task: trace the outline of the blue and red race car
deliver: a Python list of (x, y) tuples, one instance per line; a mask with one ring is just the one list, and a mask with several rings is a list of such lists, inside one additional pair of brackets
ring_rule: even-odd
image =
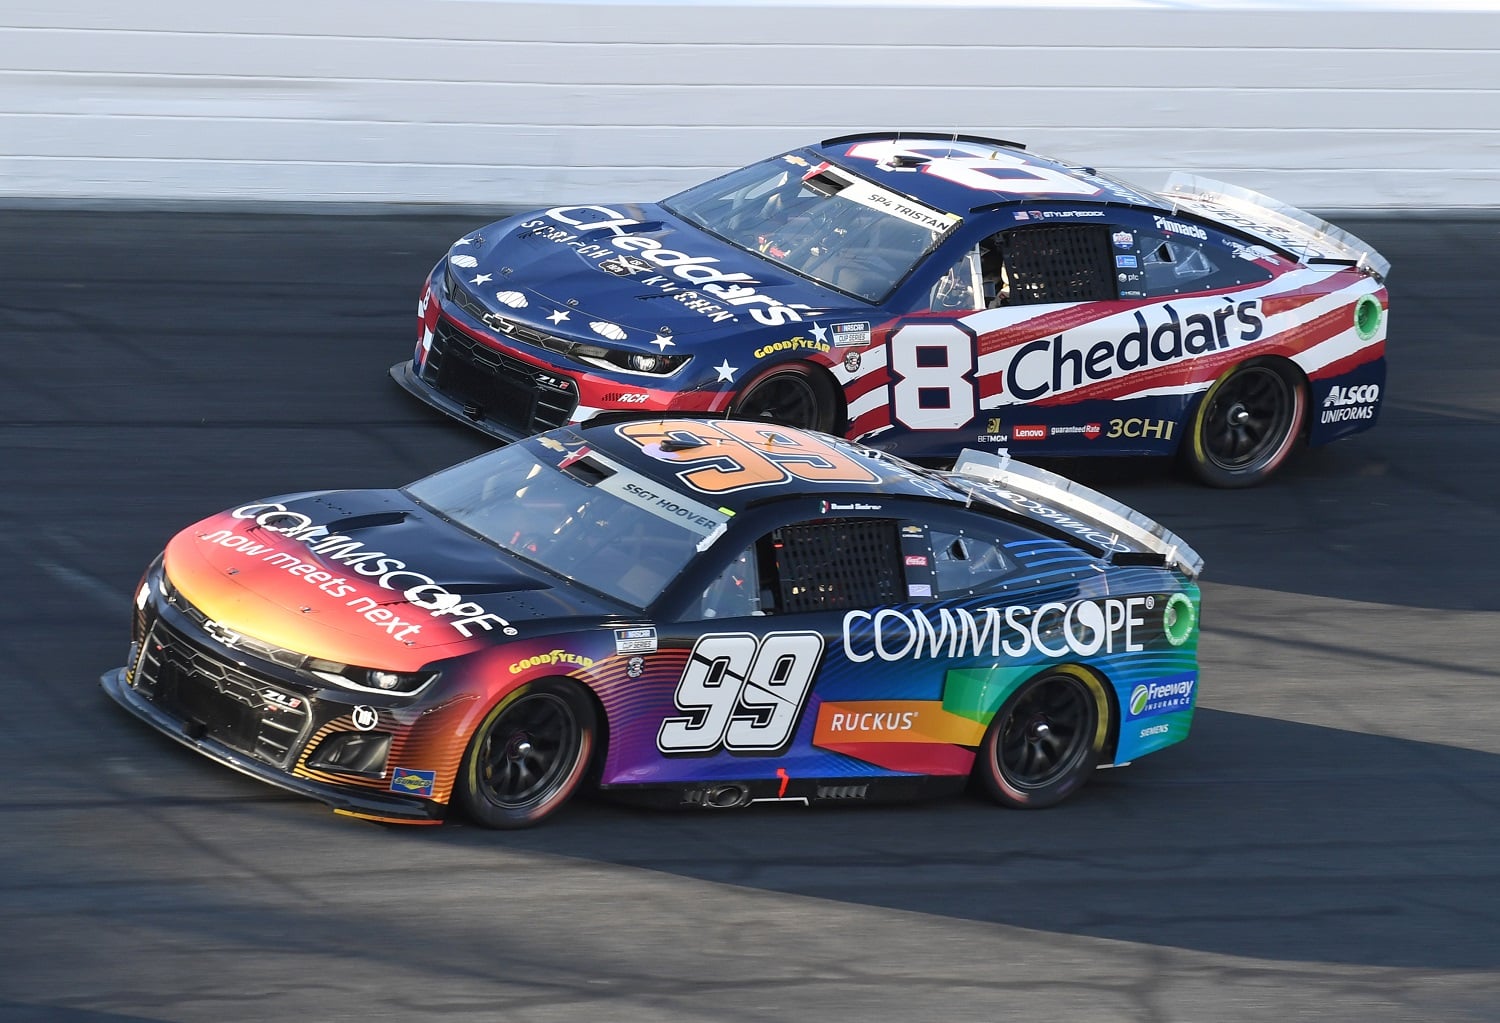
[(1371, 246), (1307, 213), (1233, 186), (1175, 174), (1162, 193), (1146, 192), (1090, 169), (1031, 154), (1015, 143), (968, 136), (886, 133), (838, 137), (745, 167), (654, 204), (562, 205), (501, 220), (458, 240), (431, 273), (421, 296), (415, 356), (391, 369), (402, 386), (440, 410), (507, 441), (561, 425), (655, 414), (704, 414), (764, 420), (840, 434), (916, 460), (950, 461), (963, 448), (1008, 449), (1023, 457), (1180, 453), (1202, 481), (1219, 486), (1253, 485), (1277, 469), (1299, 443), (1322, 444), (1374, 426), (1384, 389), (1388, 264)]
[(545, 819), (587, 783), (624, 798), (697, 808), (872, 802), (959, 790), (972, 779), (1003, 805), (1034, 808), (1061, 802), (1102, 766), (1120, 765), (1185, 739), (1196, 706), (1200, 558), (1166, 529), (1100, 495), (989, 452), (965, 452), (957, 471), (926, 470), (829, 435), (740, 420), (660, 419), (557, 429), (501, 448), (397, 490), (321, 492), (246, 501), (174, 536), (138, 587), (129, 662), (101, 680), (112, 698), (170, 737), (242, 772), (365, 818), (430, 824), (454, 807), (488, 827), (521, 827)]

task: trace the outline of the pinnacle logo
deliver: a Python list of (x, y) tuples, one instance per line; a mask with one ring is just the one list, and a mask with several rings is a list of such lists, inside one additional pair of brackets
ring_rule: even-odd
[(1192, 224), (1169, 220), (1161, 216), (1154, 216), (1155, 226), (1163, 232), (1189, 237), (1199, 240), (1207, 240), (1207, 234), (1202, 228)]

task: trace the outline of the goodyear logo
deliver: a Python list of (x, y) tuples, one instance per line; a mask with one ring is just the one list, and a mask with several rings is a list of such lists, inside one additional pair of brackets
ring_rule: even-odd
[(561, 649), (554, 650), (525, 658), (510, 665), (509, 672), (514, 675), (536, 667), (560, 664), (575, 665), (586, 668), (594, 666), (593, 659)]
[(754, 351), (754, 357), (758, 360), (777, 353), (793, 351), (813, 351), (825, 353), (831, 350), (829, 343), (817, 341), (806, 337), (798, 336), (792, 338), (776, 341), (760, 347)]

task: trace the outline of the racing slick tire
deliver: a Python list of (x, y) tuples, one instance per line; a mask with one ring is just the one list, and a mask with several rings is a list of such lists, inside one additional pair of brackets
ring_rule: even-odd
[(1003, 705), (990, 724), (979, 747), (975, 770), (991, 798), (1003, 806), (1022, 809), (1040, 809), (1057, 805), (1085, 783), (1099, 763), (1110, 734), (1112, 708), (1101, 681), (1092, 673), (1077, 666), (1065, 665), (1050, 669), (1024, 682)]
[(838, 402), (834, 383), (824, 371), (807, 363), (792, 362), (779, 367), (755, 379), (732, 400), (726, 414), (727, 418), (773, 422), (781, 425), (830, 433), (834, 431), (838, 412)]
[(1274, 360), (1253, 360), (1232, 368), (1212, 384), (1194, 410), (1182, 456), (1195, 477), (1208, 485), (1223, 488), (1242, 488), (1262, 483), (1284, 463), (1302, 438), (1307, 412), (1307, 392), (1293, 370)]
[(545, 680), (526, 684), (506, 696), (487, 715), (471, 739), (461, 764), (456, 788), (459, 803), (470, 818), (485, 827), (514, 830), (535, 825), (560, 808), (578, 790), (590, 765), (597, 739), (597, 715), (591, 700), (573, 683)]

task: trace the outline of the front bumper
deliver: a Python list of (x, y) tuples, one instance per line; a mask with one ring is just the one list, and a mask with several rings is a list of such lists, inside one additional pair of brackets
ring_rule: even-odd
[(482, 411), (477, 411), (471, 406), (448, 396), (429, 384), (413, 371), (413, 363), (409, 360), (391, 366), (390, 375), (402, 388), (431, 407), (488, 435), (508, 444), (530, 435), (525, 431), (509, 428), (485, 416)]
[(290, 774), (221, 742), (186, 720), (170, 714), (132, 687), (126, 680), (127, 668), (121, 667), (105, 673), (100, 680), (102, 688), (115, 702), (163, 734), (223, 765), (280, 788), (327, 804), (337, 812), (368, 819), (404, 823), (437, 824), (445, 817), (445, 807), (430, 800), (372, 791), (352, 791)]
[[(441, 304), (433, 300), (434, 317), (424, 336), (422, 361), (395, 365), (390, 373), (406, 390), (438, 410), (502, 440), (511, 441), (571, 423), (579, 406), (580, 386), (575, 374), (562, 368), (549, 358), (529, 356), (478, 326), (465, 327), (441, 311)], [(546, 334), (506, 322), (509, 330), (522, 340), (536, 340), (545, 349)], [(461, 306), (461, 313), (476, 319), (482, 311)]]

